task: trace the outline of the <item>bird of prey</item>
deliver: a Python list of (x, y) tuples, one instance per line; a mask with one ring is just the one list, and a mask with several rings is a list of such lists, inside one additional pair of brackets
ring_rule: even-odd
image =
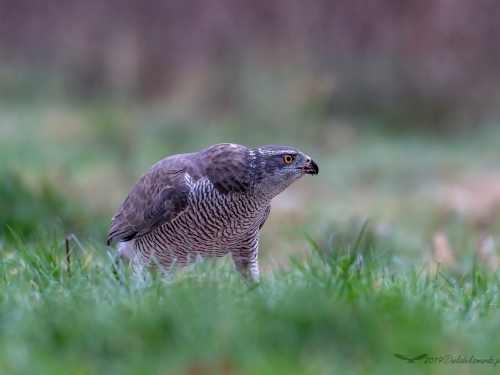
[(201, 258), (206, 259), (223, 256), (230, 253), (234, 267), (245, 281), (259, 280), (258, 258), (258, 246), (259, 232), (269, 215), (272, 199), (305, 174), (316, 175), (319, 170), (317, 162), (293, 147), (272, 145), (252, 148), (230, 143), (221, 143), (198, 152), (170, 156), (153, 165), (138, 181), (112, 219), (108, 235), (108, 245), (118, 241), (118, 252), (124, 261), (133, 261), (134, 273), (140, 274), (144, 267), (155, 267), (159, 264), (166, 272), (183, 267)]

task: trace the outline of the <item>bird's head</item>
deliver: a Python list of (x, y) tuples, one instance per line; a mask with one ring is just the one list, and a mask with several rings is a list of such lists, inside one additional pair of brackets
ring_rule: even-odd
[(250, 154), (255, 161), (255, 175), (260, 183), (261, 189), (269, 189), (269, 192), (274, 196), (278, 194), (289, 186), (295, 181), (307, 174), (313, 175), (317, 175), (319, 171), (319, 167), (314, 160), (297, 149), (289, 146), (282, 146), (271, 145), (255, 148), (250, 150)]

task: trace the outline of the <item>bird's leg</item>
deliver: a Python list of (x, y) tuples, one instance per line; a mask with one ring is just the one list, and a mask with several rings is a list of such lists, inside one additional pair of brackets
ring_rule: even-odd
[(231, 252), (231, 257), (235, 268), (238, 272), (245, 283), (250, 284), (253, 282), (258, 282), (259, 278), (259, 272), (258, 265), (257, 254), (248, 256), (241, 255), (238, 250), (238, 252)]
[(139, 276), (144, 275), (144, 264), (138, 252), (135, 252), (133, 258), (133, 273), (135, 276)]

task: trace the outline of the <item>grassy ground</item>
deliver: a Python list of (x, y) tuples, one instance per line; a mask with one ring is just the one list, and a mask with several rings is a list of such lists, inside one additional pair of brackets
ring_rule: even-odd
[[(425, 373), (436, 374), (497, 373), (500, 365), (488, 364), (443, 364), (456, 358), (500, 359), (500, 346), (498, 341), (500, 281), (497, 274), (470, 259), (466, 271), (458, 275), (448, 268), (431, 274), (424, 265), (408, 267), (385, 249), (374, 249), (365, 236), (323, 247), (313, 244), (306, 260), (291, 259), (287, 270), (277, 270), (254, 287), (248, 288), (227, 265), (219, 266), (214, 263), (198, 264), (168, 279), (149, 274), (144, 280), (132, 277), (128, 269), (122, 266), (113, 274), (113, 255), (98, 245), (72, 243), (70, 270), (65, 259), (65, 247), (58, 234), (27, 242), (19, 239), (13, 252), (4, 251), (1, 263), (0, 300), (0, 373), (5, 374), (251, 374), (350, 374)], [(410, 364), (393, 355), (398, 354), (411, 358), (426, 354), (426, 358)]]
[[(171, 109), (36, 104), (31, 107), (0, 107), (0, 240), (0, 374), (147, 374), (207, 374), (454, 373), (498, 373), (500, 364), (442, 363), (459, 358), (500, 359), (500, 348), (496, 334), (500, 323), (497, 243), (500, 226), (500, 131), (488, 126), (471, 135), (440, 138), (417, 135), (385, 135), (368, 126), (334, 120), (327, 124), (294, 123), (292, 113), (283, 124), (280, 108), (270, 108), (260, 121), (230, 117), (209, 122), (179, 120)], [(274, 200), (272, 213), (262, 232), (260, 262), (262, 281), (250, 289), (234, 273), (226, 260), (197, 264), (167, 280), (152, 274), (144, 280), (135, 279), (125, 267), (113, 275), (114, 251), (103, 246), (110, 218), (139, 176), (156, 161), (175, 152), (193, 151), (223, 140), (251, 145), (282, 143), (295, 145), (318, 160), (321, 174), (316, 178), (305, 177)], [(71, 239), (71, 269), (66, 265), (64, 238), (74, 232), (81, 243)], [(412, 364), (397, 358), (393, 354), (414, 357), (427, 353), (427, 358)]]

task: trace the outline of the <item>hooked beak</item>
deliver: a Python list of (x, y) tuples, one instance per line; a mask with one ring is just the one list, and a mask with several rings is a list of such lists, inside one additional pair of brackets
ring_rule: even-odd
[(301, 170), (305, 171), (306, 174), (315, 175), (317, 175), (319, 172), (319, 168), (317, 164), (313, 159), (309, 158), (308, 157), (307, 162), (304, 166), (300, 168)]

